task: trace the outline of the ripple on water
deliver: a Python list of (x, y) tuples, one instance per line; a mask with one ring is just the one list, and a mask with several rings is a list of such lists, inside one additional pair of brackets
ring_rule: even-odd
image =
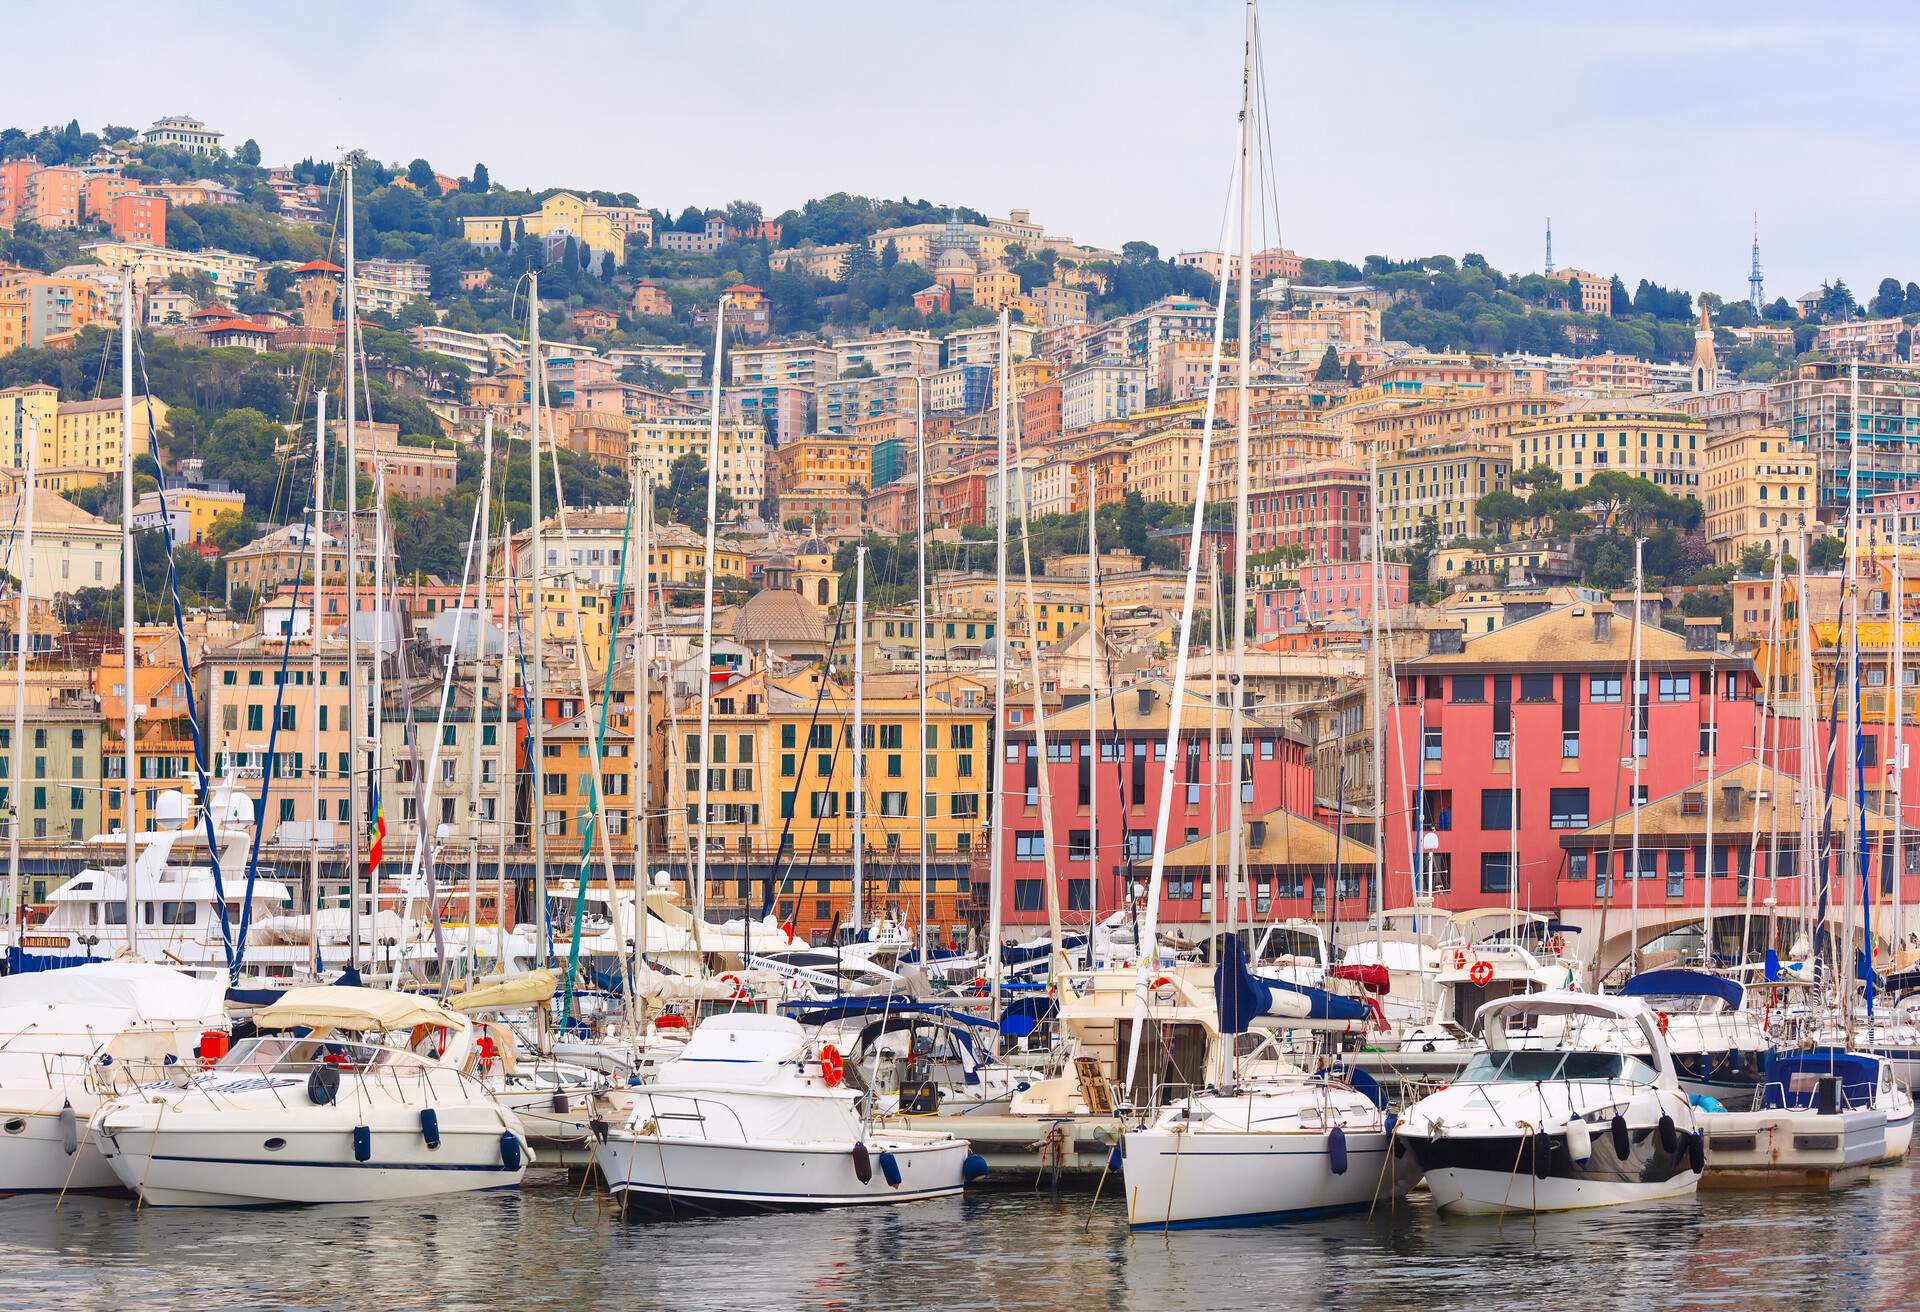
[(668, 1224), (628, 1223), (558, 1179), (517, 1193), (473, 1195), (428, 1204), (260, 1211), (137, 1210), (124, 1200), (20, 1198), (0, 1202), (0, 1307), (12, 1311), (128, 1306), (214, 1309), (297, 1306), (362, 1309), (703, 1309), (1090, 1309), (1096, 1312), (1309, 1308), (1534, 1309), (1560, 1301), (1627, 1308), (1920, 1307), (1920, 1244), (1910, 1237), (1917, 1187), (1912, 1167), (1877, 1171), (1868, 1184), (1835, 1196), (1711, 1194), (1691, 1203), (1534, 1218), (1443, 1220), (1418, 1196), (1390, 1212), (1254, 1230), (1129, 1234), (1118, 1200), (1070, 1192), (1056, 1198), (1008, 1185), (911, 1207)]

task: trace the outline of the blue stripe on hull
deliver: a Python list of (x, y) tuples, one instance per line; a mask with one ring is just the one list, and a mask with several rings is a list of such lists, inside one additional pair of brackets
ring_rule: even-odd
[(367, 1162), (345, 1162), (225, 1158), (158, 1154), (151, 1157), (153, 1161), (257, 1167), (285, 1167), (311, 1169), (458, 1171), (471, 1172), (512, 1173), (502, 1164)]
[(1364, 1202), (1302, 1209), (1273, 1211), (1214, 1218), (1198, 1218), (1168, 1222), (1152, 1221), (1133, 1223), (1130, 1228), (1137, 1231), (1244, 1228), (1304, 1221), (1349, 1214), (1367, 1208), (1371, 1202)]

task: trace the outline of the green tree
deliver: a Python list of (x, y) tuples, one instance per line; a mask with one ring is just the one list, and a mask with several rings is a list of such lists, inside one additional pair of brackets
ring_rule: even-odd
[(1845, 559), (1845, 545), (1843, 540), (1837, 536), (1827, 535), (1811, 541), (1808, 551), (1808, 565), (1810, 569), (1822, 572), (1827, 572), (1841, 567)]
[(261, 149), (254, 139), (248, 138), (241, 145), (236, 152), (236, 159), (243, 164), (256, 167), (260, 165), (262, 157)]
[(1498, 489), (1479, 498), (1475, 505), (1476, 516), (1484, 524), (1496, 529), (1503, 540), (1510, 536), (1512, 527), (1530, 515), (1530, 503), (1508, 490)]
[[(707, 527), (706, 502), (708, 491), (707, 467), (703, 454), (689, 452), (676, 459), (670, 468), (667, 483), (655, 487), (656, 511), (697, 533), (704, 533)], [(735, 508), (735, 499), (722, 489), (716, 495), (716, 507), (723, 521)]]
[(1898, 279), (1889, 277), (1882, 279), (1872, 302), (1872, 311), (1875, 316), (1882, 318), (1892, 318), (1900, 316), (1906, 307), (1906, 300), (1903, 286)]
[(475, 165), (467, 190), (474, 193), (483, 194), (491, 190), (490, 176), (486, 165), (482, 162)]
[(1632, 313), (1633, 306), (1623, 282), (1617, 274), (1610, 279), (1610, 308), (1612, 316), (1619, 317)]
[(1330, 342), (1314, 374), (1314, 382), (1338, 382), (1346, 376), (1337, 350)]
[(439, 194), (438, 185), (434, 175), (434, 170), (424, 158), (416, 158), (409, 163), (406, 174), (407, 180), (424, 195), (437, 198)]

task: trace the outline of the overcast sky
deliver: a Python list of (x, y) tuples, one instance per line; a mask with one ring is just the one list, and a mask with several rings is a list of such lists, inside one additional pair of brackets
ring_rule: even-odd
[[(19, 6), (6, 20), (12, 45), (46, 55), (12, 61), (0, 119), (29, 128), (78, 117), (86, 128), (189, 112), (239, 140), (257, 138), (269, 164), (360, 146), (389, 161), (423, 156), (444, 172), (467, 174), (482, 159), (497, 183), (626, 190), (661, 209), (753, 198), (774, 213), (836, 189), (965, 204), (996, 214), (1024, 206), (1050, 230), (1109, 247), (1139, 237), (1171, 251), (1218, 244), (1233, 144), (1243, 10), (1230, 1), (784, 3), (348, 3), (297, 12), (253, 4), (197, 3), (182, 22), (109, 0), (77, 10), (58, 5)], [(1754, 213), (1759, 211), (1768, 296), (1795, 295), (1837, 275), (1865, 293), (1885, 275), (1920, 280), (1911, 227), (1920, 207), (1920, 9), (1900, 4), (1583, 4), (1353, 0), (1337, 5), (1268, 3), (1263, 12), (1275, 217), (1290, 247), (1314, 257), (1478, 251), (1507, 271), (1540, 268), (1544, 222), (1553, 217), (1555, 263), (1743, 297)]]

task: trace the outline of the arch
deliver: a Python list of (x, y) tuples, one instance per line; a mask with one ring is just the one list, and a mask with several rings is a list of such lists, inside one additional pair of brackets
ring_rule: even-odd
[(828, 581), (824, 578), (817, 581), (816, 589), (816, 604), (825, 608), (829, 604), (828, 591)]

